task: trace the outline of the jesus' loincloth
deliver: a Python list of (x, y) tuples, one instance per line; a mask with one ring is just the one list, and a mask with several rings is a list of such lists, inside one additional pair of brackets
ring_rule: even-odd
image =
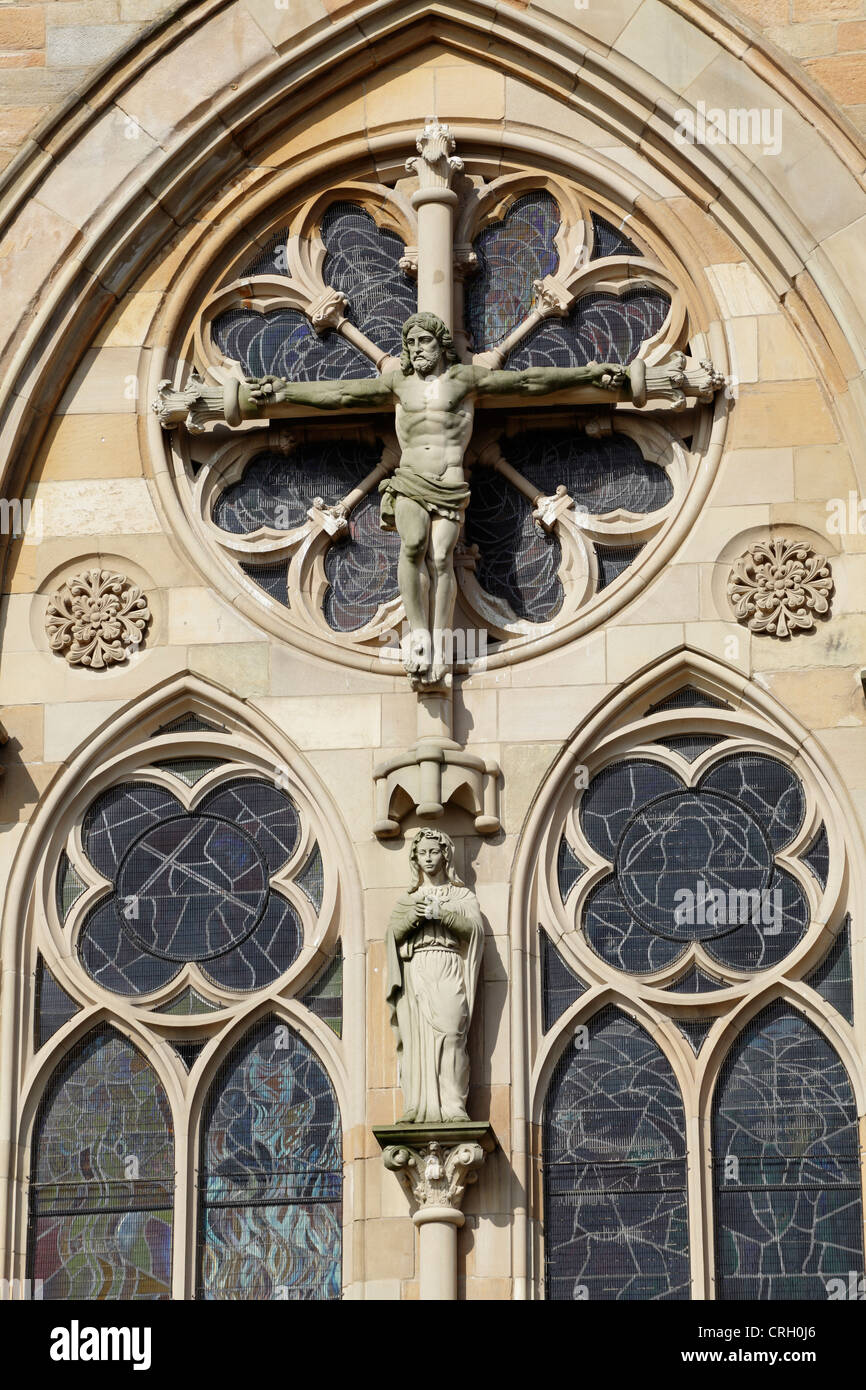
[(382, 495), (380, 514), (380, 527), (385, 530), (396, 530), (395, 507), (397, 496), (409, 497), (430, 513), (444, 517), (459, 524), (463, 519), (463, 515), (470, 497), (470, 490), (465, 480), (458, 483), (446, 483), (438, 479), (398, 466), (394, 473), (379, 484), (379, 491)]

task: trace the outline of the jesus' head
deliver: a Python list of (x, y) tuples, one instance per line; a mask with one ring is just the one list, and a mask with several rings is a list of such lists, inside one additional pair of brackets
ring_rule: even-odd
[(452, 336), (445, 323), (436, 315), (430, 312), (419, 312), (410, 316), (402, 325), (402, 352), (400, 362), (401, 369), (405, 377), (415, 373), (423, 378), (435, 370), (443, 356), (447, 366), (457, 364), (458, 357)]

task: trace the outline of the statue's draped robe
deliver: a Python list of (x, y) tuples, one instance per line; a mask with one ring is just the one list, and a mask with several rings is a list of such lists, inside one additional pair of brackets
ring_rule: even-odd
[[(449, 884), (402, 895), (394, 908), (386, 934), (387, 970), (387, 997), (391, 1012), (391, 1023), (396, 1035), (400, 1077), (404, 1098), (403, 1121), (434, 1123), (467, 1118), (465, 1108), (469, 1082), (467, 1038), (483, 951), (483, 925), (477, 899), (468, 888)], [(426, 896), (437, 897), (440, 919), (416, 922), (414, 912), (417, 900)]]

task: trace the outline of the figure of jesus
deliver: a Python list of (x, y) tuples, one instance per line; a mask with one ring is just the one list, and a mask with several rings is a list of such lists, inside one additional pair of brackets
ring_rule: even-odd
[(409, 850), (413, 882), (394, 908), (386, 934), (387, 977), (386, 992), (396, 1039), (404, 1107), (401, 1122), (434, 1123), (466, 1121), (469, 1084), (468, 1034), (483, 952), (483, 926), (477, 898), (460, 880), (453, 868), (453, 840), (442, 832), (432, 829), (418, 831)]
[(628, 368), (609, 363), (570, 368), (530, 368), (516, 372), (460, 363), (449, 329), (437, 315), (419, 311), (403, 323), (400, 367), (373, 379), (296, 382), (270, 376), (246, 383), (245, 394), (256, 409), (288, 403), (334, 410), (363, 405), (395, 405), (395, 429), (402, 454), (395, 472), (381, 483), (381, 526), (398, 531), (401, 542), (397, 582), (410, 629), (403, 664), (414, 686), (437, 686), (447, 673), (446, 638), (452, 620), (456, 591), (453, 555), (470, 495), (463, 467), (464, 455), (472, 433), (475, 401), (483, 396), (518, 394), (534, 396), (567, 390), (579, 385), (619, 392), (630, 383)]

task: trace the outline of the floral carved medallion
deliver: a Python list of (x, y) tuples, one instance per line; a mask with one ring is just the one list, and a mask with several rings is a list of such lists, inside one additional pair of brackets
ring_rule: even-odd
[(829, 562), (806, 542), (775, 538), (752, 545), (736, 562), (729, 577), (727, 591), (737, 619), (754, 631), (781, 637), (790, 636), (794, 631), (814, 628), (815, 615), (828, 614), (833, 583)]
[(67, 580), (49, 601), (46, 614), (46, 630), (52, 650), (65, 657), (70, 664), (100, 669), (123, 662), (141, 643), (151, 620), (147, 599), (139, 588), (124, 576), (107, 570), (93, 569)]

